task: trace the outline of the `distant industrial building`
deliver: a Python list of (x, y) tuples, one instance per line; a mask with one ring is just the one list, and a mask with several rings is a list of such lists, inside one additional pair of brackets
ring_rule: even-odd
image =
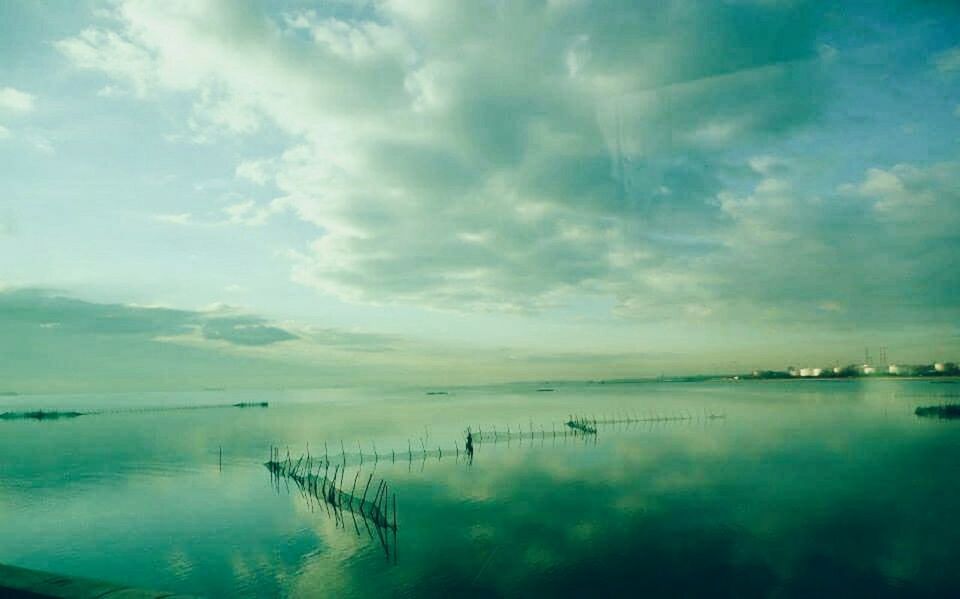
[[(900, 364), (892, 364), (884, 361), (880, 364), (865, 363), (830, 367), (800, 367), (788, 366), (784, 371), (754, 370), (749, 378), (762, 379), (789, 378), (854, 378), (863, 376), (884, 377), (923, 377), (960, 376), (960, 366), (954, 362), (937, 362), (920, 365)], [(886, 358), (885, 347), (882, 356)]]

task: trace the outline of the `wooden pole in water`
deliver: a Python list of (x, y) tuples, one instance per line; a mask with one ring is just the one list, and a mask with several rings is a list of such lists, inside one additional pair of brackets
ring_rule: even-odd
[(219, 463), (218, 461), (219, 471), (223, 472), (222, 471), (222, 446), (220, 446), (219, 449)]
[(353, 486), (350, 493), (350, 505), (352, 509), (352, 503), (356, 487), (356, 486), (360, 471), (358, 470), (357, 470), (354, 481)]
[(377, 507), (380, 495), (386, 483), (382, 478), (378, 487), (377, 492), (372, 502), (373, 506)]
[(367, 484), (366, 484), (360, 506), (362, 512), (363, 508), (369, 487), (372, 480), (373, 473), (371, 472), (369, 476)]
[(377, 506), (377, 520), (378, 525), (382, 526), (384, 522), (385, 518), (384, 513), (382, 506), (387, 495), (388, 486), (384, 482), (384, 491), (382, 496), (380, 499), (380, 505)]
[(387, 519), (387, 510), (389, 491), (388, 483), (384, 483), (383, 493), (380, 499), (380, 504), (378, 510), (382, 524), (386, 523), (388, 525), (389, 523)]
[(371, 505), (376, 508), (377, 499), (380, 493), (380, 489), (381, 489), (383, 484), (383, 480), (381, 479), (378, 484), (375, 494), (371, 501)]

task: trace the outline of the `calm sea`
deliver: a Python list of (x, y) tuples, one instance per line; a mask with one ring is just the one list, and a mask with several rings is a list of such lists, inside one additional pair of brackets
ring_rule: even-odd
[[(35, 409), (103, 410), (100, 414), (54, 421), (0, 421), (0, 563), (107, 580), (118, 583), (210, 596), (520, 596), (574, 594), (586, 596), (957, 596), (960, 592), (960, 421), (918, 420), (912, 410), (960, 394), (960, 385), (927, 381), (769, 382), (514, 385), (445, 389), (448, 395), (427, 395), (427, 389), (166, 393), (1, 397), (0, 411)], [(295, 460), (309, 450), (314, 462), (326, 455), (335, 465), (346, 450), (345, 486), (383, 479), (397, 498), (397, 534), (344, 512), (338, 514), (287, 479), (275, 480), (265, 466), (272, 445)], [(597, 425), (597, 435), (561, 436), (570, 415), (642, 422)], [(269, 401), (269, 408), (125, 410)], [(500, 439), (476, 444), (472, 462), (464, 454), (466, 428)]]

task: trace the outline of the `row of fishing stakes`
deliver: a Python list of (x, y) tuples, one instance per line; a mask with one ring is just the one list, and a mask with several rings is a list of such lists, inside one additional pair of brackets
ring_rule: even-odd
[(369, 503), (367, 497), (373, 477), (371, 473), (360, 497), (356, 496), (359, 471), (358, 469), (350, 492), (345, 492), (344, 481), (345, 465), (335, 464), (332, 478), (329, 471), (331, 464), (329, 460), (315, 461), (309, 454), (302, 456), (295, 462), (291, 459), (288, 449), (284, 460), (280, 459), (279, 448), (271, 447), (271, 459), (265, 465), (271, 474), (279, 478), (289, 479), (316, 498), (321, 499), (328, 505), (340, 510), (345, 510), (369, 520), (381, 528), (397, 530), (397, 501), (396, 492), (392, 496), (392, 522), (388, 515), (389, 504), (391, 497), (388, 484), (381, 478), (372, 499)]
[(558, 430), (555, 423), (548, 432), (542, 425), (536, 431), (531, 420), (527, 430), (521, 427), (501, 429), (496, 428), (484, 430), (480, 428), (471, 434), (477, 443), (505, 441), (532, 439), (565, 438), (570, 437), (583, 438), (595, 436), (600, 427), (617, 425), (628, 426), (644, 423), (650, 424), (680, 422), (706, 422), (725, 418), (724, 414), (718, 414), (705, 410), (702, 415), (688, 412), (665, 416), (661, 415), (645, 415), (628, 413), (611, 416), (579, 416), (571, 415)]
[[(702, 415), (688, 412), (671, 415), (618, 414), (611, 416), (583, 416), (571, 415), (565, 422), (558, 424), (554, 423), (549, 430), (542, 425), (535, 427), (532, 420), (527, 428), (523, 426), (500, 428), (471, 427), (467, 429), (475, 443), (506, 441), (548, 439), (582, 439), (595, 436), (600, 428), (619, 425), (630, 426), (642, 423), (652, 424), (686, 422), (707, 422), (725, 418), (725, 415), (704, 411)], [(316, 466), (328, 467), (338, 465), (341, 471), (349, 465), (363, 465), (368, 462), (377, 463), (384, 460), (394, 464), (399, 460), (411, 462), (434, 458), (441, 459), (445, 456), (458, 458), (467, 453), (461, 439), (446, 449), (441, 446), (429, 447), (425, 437), (419, 437), (416, 444), (408, 439), (406, 451), (393, 449), (388, 452), (381, 453), (375, 443), (371, 443), (371, 452), (365, 452), (358, 440), (356, 452), (347, 452), (344, 441), (340, 441), (340, 453), (330, 454), (328, 443), (324, 442), (323, 456), (312, 456), (308, 445), (306, 454), (297, 461), (302, 467), (306, 463)], [(284, 462), (294, 465), (288, 448)], [(282, 463), (277, 452), (275, 462)], [(280, 452), (275, 447), (273, 451)]]

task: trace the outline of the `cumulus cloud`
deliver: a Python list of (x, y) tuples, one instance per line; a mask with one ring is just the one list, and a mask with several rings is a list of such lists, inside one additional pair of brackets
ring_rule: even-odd
[[(650, 2), (451, 3), (439, 0), (374, 2), (361, 11), (293, 10), (274, 16), (237, 3), (123, 0), (105, 22), (57, 45), (77, 67), (101, 71), (139, 96), (177, 94), (192, 100), (187, 122), (202, 135), (252, 135), (270, 126), (285, 135), (288, 145), (280, 155), (250, 157), (235, 168), (239, 180), (276, 189), (280, 197), (268, 206), (246, 201), (227, 207), (227, 218), (238, 224), (262, 224), (275, 212), (288, 211), (317, 228), (314, 242), (294, 254), (294, 280), (351, 301), (394, 302), (466, 310), (534, 310), (560, 303), (575, 293), (615, 297), (621, 314), (648, 318), (671, 310), (703, 319), (740, 310), (750, 315), (801, 304), (808, 310), (865, 300), (877, 285), (859, 270), (888, 238), (907, 198), (883, 175), (868, 172), (861, 188), (823, 198), (809, 195), (775, 156), (743, 158), (743, 148), (792, 134), (820, 118), (829, 89), (823, 67), (838, 55), (818, 37), (822, 19), (815, 2), (731, 2), (694, 5), (686, 1)], [(945, 173), (916, 166), (916, 171), (887, 172), (906, 186), (942, 186)], [(922, 259), (903, 237), (898, 242), (900, 268), (916, 267)], [(756, 179), (752, 190), (732, 189), (725, 178), (730, 169)], [(927, 209), (945, 211), (949, 202), (931, 190)], [(824, 293), (824, 278), (842, 274), (839, 293)], [(852, 235), (836, 226), (837, 218), (860, 224)]]
[(740, 197), (722, 193), (720, 203), (734, 225), (724, 236), (726, 250), (704, 263), (721, 281), (712, 287), (716, 302), (730, 304), (750, 299), (780, 317), (791, 319), (813, 319), (815, 306), (834, 313), (843, 305), (851, 311), (843, 317), (855, 322), (921, 321), (951, 318), (956, 314), (956, 296), (960, 278), (950, 263), (960, 244), (957, 187), (960, 182), (960, 162), (950, 162), (924, 166), (898, 165), (886, 170), (870, 168), (859, 182), (846, 185), (822, 197), (802, 191), (802, 183), (789, 176), (783, 179), (765, 178), (758, 183), (752, 193)]

